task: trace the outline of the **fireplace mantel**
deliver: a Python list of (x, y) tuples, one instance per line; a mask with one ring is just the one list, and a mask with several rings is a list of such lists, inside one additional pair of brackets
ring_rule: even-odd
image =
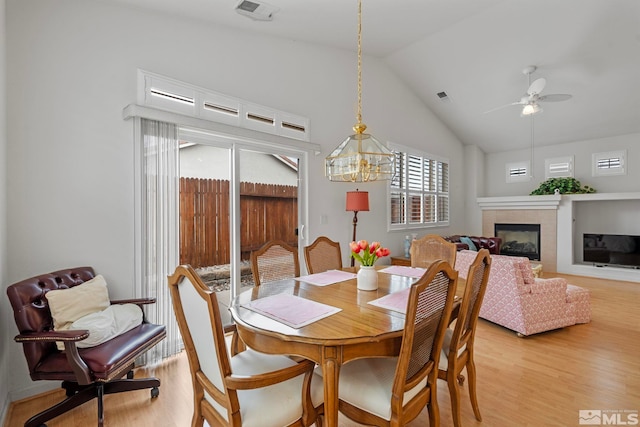
[(626, 193), (604, 193), (528, 196), (483, 197), (476, 200), (482, 211), (482, 225), (483, 235), (489, 236), (493, 233), (495, 223), (541, 223), (541, 258), (546, 271), (555, 271), (568, 274), (599, 277), (640, 282), (640, 270), (611, 267), (601, 268), (583, 264), (579, 258), (581, 249), (580, 242), (584, 219), (583, 215), (577, 215), (576, 209), (579, 205), (586, 209), (596, 209), (603, 204), (614, 212), (603, 215), (603, 221), (613, 224), (606, 227), (606, 232), (614, 233), (620, 230), (619, 225), (625, 226), (624, 233), (638, 234), (637, 222), (633, 216), (640, 210), (640, 192), (630, 192)]

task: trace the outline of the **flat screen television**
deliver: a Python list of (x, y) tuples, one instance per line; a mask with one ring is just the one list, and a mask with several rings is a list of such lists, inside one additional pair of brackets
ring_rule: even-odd
[(640, 236), (613, 234), (605, 234), (585, 233), (583, 236), (583, 261), (586, 263), (591, 263), (597, 266), (605, 266), (610, 265), (640, 269)]

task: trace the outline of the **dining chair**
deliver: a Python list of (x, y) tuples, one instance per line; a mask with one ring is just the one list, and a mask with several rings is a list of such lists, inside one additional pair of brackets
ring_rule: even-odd
[(309, 274), (313, 274), (335, 269), (338, 270), (342, 268), (342, 258), (340, 244), (324, 236), (319, 236), (311, 245), (304, 247), (304, 254), (307, 270)]
[(464, 368), (467, 370), (470, 400), (476, 419), (482, 421), (477, 400), (476, 389), (476, 372), (474, 360), (474, 339), (480, 309), (487, 286), (491, 265), (491, 258), (488, 249), (480, 249), (469, 268), (461, 304), (457, 316), (455, 326), (446, 330), (442, 353), (439, 363), (438, 378), (447, 381), (450, 395), (454, 426), (461, 427), (460, 396), (458, 385), (464, 384), (464, 377), (461, 373)]
[(264, 354), (248, 349), (232, 356), (228, 347), (230, 335), (224, 333), (216, 293), (206, 286), (190, 265), (181, 265), (168, 279), (174, 310), (188, 358), (193, 388), (194, 410), (191, 427), (202, 426), (205, 419), (210, 426), (277, 427), (295, 427), (308, 426), (318, 422), (323, 410), (323, 395), (322, 378), (314, 378), (314, 363), (308, 360), (296, 362), (285, 356)]
[(428, 268), (430, 264), (437, 260), (443, 260), (447, 262), (454, 268), (457, 250), (456, 244), (445, 240), (442, 236), (431, 234), (422, 237), (412, 242), (410, 249), (411, 261), (411, 267), (417, 267)]
[(251, 252), (250, 258), (252, 271), (255, 285), (258, 286), (262, 283), (297, 277), (301, 274), (297, 249), (280, 240), (272, 240), (267, 242), (256, 251)]
[(339, 381), (339, 410), (347, 417), (359, 423), (368, 425), (397, 427), (403, 426), (418, 416), (427, 404), (429, 415), (430, 427), (439, 427), (440, 419), (437, 398), (438, 363), (444, 338), (452, 308), (457, 282), (457, 273), (447, 262), (437, 261), (432, 264), (425, 273), (410, 289), (399, 356), (391, 358), (367, 358), (357, 359), (342, 366)]

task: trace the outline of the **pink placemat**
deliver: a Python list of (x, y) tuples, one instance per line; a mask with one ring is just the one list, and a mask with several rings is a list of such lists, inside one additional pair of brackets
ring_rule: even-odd
[(259, 313), (265, 316), (297, 329), (341, 311), (341, 309), (331, 306), (288, 294), (278, 294), (249, 302), (241, 306)]
[(402, 266), (392, 265), (394, 266), (387, 267), (379, 271), (384, 273), (405, 276), (411, 277), (418, 278), (422, 277), (427, 270), (423, 268), (417, 267)]
[(329, 270), (324, 272), (323, 272), (295, 278), (295, 280), (302, 281), (315, 285), (320, 286), (324, 286), (348, 280), (355, 278), (357, 274), (338, 270)]
[(389, 294), (368, 303), (377, 306), (387, 309), (403, 313), (406, 313), (407, 304), (410, 291), (410, 288), (406, 288), (406, 289)]

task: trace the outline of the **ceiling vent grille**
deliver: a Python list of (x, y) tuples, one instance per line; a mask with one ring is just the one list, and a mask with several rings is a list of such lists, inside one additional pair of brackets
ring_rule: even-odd
[(241, 0), (235, 7), (236, 12), (240, 14), (248, 17), (255, 20), (267, 21), (271, 21), (275, 13), (279, 11), (279, 8), (276, 7), (263, 2), (254, 1), (246, 0)]
[(439, 92), (438, 91), (437, 95), (440, 101), (445, 102), (450, 102), (451, 100), (447, 93), (443, 91)]

